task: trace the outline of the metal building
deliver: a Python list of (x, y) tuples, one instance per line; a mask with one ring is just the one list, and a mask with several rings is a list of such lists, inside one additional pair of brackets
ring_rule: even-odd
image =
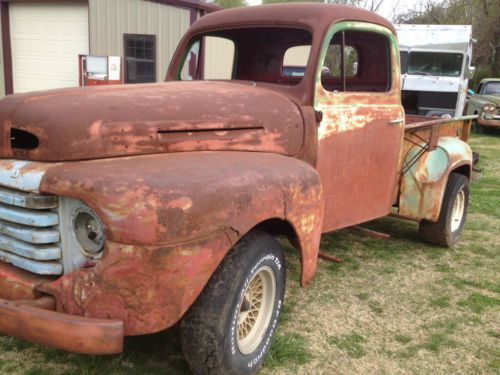
[(158, 82), (163, 80), (171, 58), (180, 38), (193, 22), (202, 15), (220, 9), (215, 6), (198, 0), (0, 0), (1, 12), (0, 96), (7, 94), (66, 87), (78, 86), (81, 79), (79, 55), (114, 56), (121, 57), (120, 79), (125, 83)]

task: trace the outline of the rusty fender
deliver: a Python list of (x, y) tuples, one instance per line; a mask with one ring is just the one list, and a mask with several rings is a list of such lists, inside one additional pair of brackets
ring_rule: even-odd
[[(451, 137), (440, 137), (437, 149), (431, 152), (426, 152), (401, 179), (399, 214), (405, 217), (418, 220), (425, 219), (432, 221), (437, 221), (439, 217), (442, 201), (448, 179), (450, 173), (459, 168), (469, 177), (472, 164), (472, 152), (470, 146), (462, 140)], [(417, 145), (407, 152), (406, 162), (417, 154), (420, 149)]]
[(59, 311), (94, 318), (111, 318), (125, 321), (125, 334), (132, 335), (156, 332), (175, 324), (195, 300), (225, 255), (236, 242), (258, 224), (273, 218), (287, 221), (294, 229), (300, 250), (302, 265), (301, 281), (304, 286), (314, 276), (323, 216), (322, 190), (317, 172), (308, 164), (292, 158), (275, 154), (242, 152), (186, 152), (68, 163), (60, 164), (48, 170), (41, 184), (40, 191), (79, 199), (94, 209), (104, 223), (107, 240), (103, 259), (94, 267), (76, 271), (42, 287), (43, 291), (56, 296)]

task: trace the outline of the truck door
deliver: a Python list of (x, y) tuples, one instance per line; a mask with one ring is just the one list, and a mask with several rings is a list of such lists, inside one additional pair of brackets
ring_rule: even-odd
[(401, 105), (399, 73), (399, 57), (396, 39), (392, 31), (380, 26), (357, 22), (340, 22), (331, 27), (323, 43), (316, 76), (315, 108), (323, 116), (318, 128), (319, 142), (317, 168), (323, 182), (325, 201), (325, 217), (323, 230), (328, 231), (360, 223), (389, 214), (397, 196), (398, 167), (404, 134), (404, 111)]

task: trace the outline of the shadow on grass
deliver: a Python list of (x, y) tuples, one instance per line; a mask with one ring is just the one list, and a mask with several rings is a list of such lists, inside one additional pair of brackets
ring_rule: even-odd
[[(103, 374), (107, 375), (118, 374), (167, 374), (178, 375), (191, 373), (182, 354), (177, 326), (158, 334), (126, 338), (123, 354), (112, 356), (88, 356), (68, 353), (60, 350), (52, 349), (10, 338), (1, 341), (0, 347), (1, 351), (14, 351), (22, 354), (24, 350), (29, 352), (26, 357), (36, 357), (40, 356), (43, 361), (33, 361), (33, 366), (29, 363), (25, 363), (23, 374), (35, 375), (54, 374)], [(50, 367), (36, 365), (40, 362), (50, 364)], [(0, 362), (0, 373), (4, 373), (4, 367)]]

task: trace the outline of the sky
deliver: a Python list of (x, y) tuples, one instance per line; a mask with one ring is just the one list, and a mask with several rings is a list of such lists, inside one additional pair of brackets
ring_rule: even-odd
[[(396, 9), (396, 13), (401, 13), (405, 12), (409, 9), (413, 9), (417, 2), (418, 1), (412, 0), (385, 0), (377, 13), (391, 20), (393, 13), (394, 9)], [(246, 0), (251, 5), (257, 5), (261, 4), (261, 0)]]

